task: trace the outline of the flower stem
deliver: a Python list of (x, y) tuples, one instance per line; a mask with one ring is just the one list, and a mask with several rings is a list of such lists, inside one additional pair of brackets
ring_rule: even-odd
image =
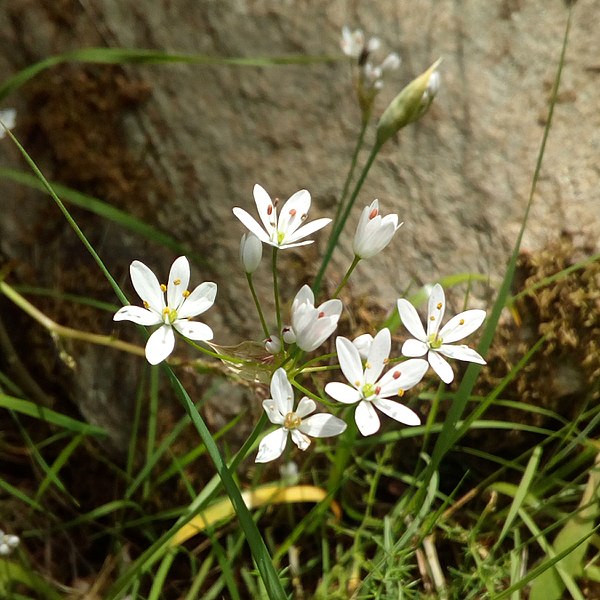
[(324, 257), (312, 287), (313, 291), (316, 295), (320, 289), (324, 273), (331, 259), (339, 238), (347, 220), (351, 210), (362, 187), (370, 169), (382, 145), (379, 143), (375, 143), (348, 202), (339, 219), (336, 219), (333, 230), (328, 242)]
[(333, 295), (333, 299), (337, 298), (342, 289), (346, 285), (349, 278), (361, 259), (359, 256), (355, 256), (353, 261), (343, 278), (341, 282), (338, 286)]
[(250, 291), (254, 301), (265, 337), (268, 338), (270, 337), (270, 333), (267, 326), (261, 306), (253, 283), (252, 274), (246, 272), (246, 276)]
[(277, 325), (277, 329), (278, 335), (280, 340), (282, 340), (282, 323), (280, 307), (280, 300), (278, 280), (277, 269), (277, 248), (273, 246), (272, 264), (273, 278), (274, 296), (276, 313)]

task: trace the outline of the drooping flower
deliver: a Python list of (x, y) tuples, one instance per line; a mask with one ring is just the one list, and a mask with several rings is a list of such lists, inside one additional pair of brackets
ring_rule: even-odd
[(337, 382), (328, 383), (325, 388), (326, 393), (336, 400), (346, 404), (358, 403), (355, 413), (355, 421), (360, 432), (366, 437), (380, 430), (380, 420), (375, 408), (399, 422), (411, 426), (420, 424), (420, 417), (408, 407), (389, 399), (394, 396), (402, 396), (404, 392), (420, 382), (428, 367), (427, 361), (420, 359), (414, 359), (395, 365), (380, 377), (385, 365), (388, 361), (391, 345), (391, 336), (388, 329), (384, 328), (374, 337), (363, 369), (358, 349), (350, 340), (340, 336), (336, 340), (336, 346), (340, 367), (349, 384)]
[(390, 214), (382, 217), (379, 211), (379, 204), (377, 198), (368, 206), (363, 209), (356, 231), (353, 244), (353, 250), (355, 255), (362, 259), (367, 259), (373, 257), (384, 249), (390, 242), (394, 234), (402, 225), (402, 223), (398, 224), (398, 216), (395, 214)]
[(143, 326), (162, 325), (149, 337), (145, 350), (146, 357), (149, 363), (155, 365), (166, 359), (173, 350), (175, 342), (174, 328), (185, 337), (195, 341), (206, 341), (212, 339), (213, 333), (208, 325), (190, 319), (204, 312), (213, 305), (217, 290), (216, 283), (205, 282), (197, 286), (190, 294), (188, 287), (190, 276), (190, 268), (187, 258), (182, 256), (175, 260), (171, 267), (167, 285), (160, 284), (154, 273), (140, 261), (133, 261), (130, 267), (130, 273), (133, 286), (143, 302), (144, 308), (131, 305), (122, 307), (112, 318), (116, 321), (128, 320)]
[(268, 434), (261, 440), (255, 462), (262, 463), (271, 461), (279, 457), (284, 451), (289, 434), (299, 449), (306, 450), (311, 442), (308, 436), (315, 437), (331, 437), (342, 433), (347, 427), (346, 423), (335, 416), (325, 413), (318, 413), (309, 417), (305, 418), (316, 410), (316, 403), (311, 399), (303, 396), (294, 412), (294, 393), (284, 368), (278, 368), (271, 379), (270, 389), (272, 397), (263, 401), (263, 407), (270, 421), (281, 427)]
[(278, 354), (281, 350), (281, 342), (278, 336), (272, 335), (270, 337), (264, 340), (265, 349), (272, 354)]
[(291, 331), (284, 332), (284, 341), (294, 339), (299, 348), (307, 352), (313, 351), (329, 338), (336, 328), (343, 308), (342, 302), (338, 299), (329, 300), (316, 307), (314, 305), (314, 294), (308, 285), (304, 285), (297, 294), (292, 304), (291, 313)]
[(16, 124), (16, 110), (12, 108), (0, 110), (0, 121), (4, 126), (0, 126), (0, 139), (4, 138), (6, 134), (6, 130), (10, 130), (14, 128)]
[(20, 542), (20, 538), (18, 536), (10, 534), (6, 534), (4, 531), (0, 530), (0, 556), (7, 556), (11, 554), (18, 546)]
[(417, 339), (407, 339), (402, 348), (402, 355), (409, 357), (419, 357), (427, 354), (427, 359), (434, 370), (443, 381), (448, 384), (454, 380), (454, 374), (452, 368), (442, 355), (451, 358), (481, 364), (486, 364), (485, 360), (474, 350), (465, 345), (454, 345), (453, 343), (469, 335), (479, 328), (486, 315), (485, 311), (477, 309), (468, 310), (451, 318), (441, 330), (439, 329), (445, 312), (445, 295), (441, 285), (435, 284), (430, 294), (428, 304), (427, 331), (425, 331), (417, 312), (413, 305), (405, 299), (398, 299), (398, 310), (402, 321), (407, 330)]
[(260, 264), (262, 257), (262, 243), (258, 237), (252, 232), (247, 232), (242, 235), (239, 253), (241, 262), (245, 272), (248, 274), (254, 273)]
[(298, 241), (324, 227), (332, 221), (328, 218), (321, 218), (306, 224), (302, 225), (306, 218), (311, 204), (311, 196), (307, 190), (301, 190), (293, 194), (282, 207), (279, 219), (277, 215), (277, 207), (264, 188), (256, 184), (253, 191), (255, 201), (262, 224), (262, 226), (244, 209), (237, 207), (233, 208), (233, 212), (240, 221), (263, 242), (280, 249), (289, 248), (311, 244), (313, 240)]

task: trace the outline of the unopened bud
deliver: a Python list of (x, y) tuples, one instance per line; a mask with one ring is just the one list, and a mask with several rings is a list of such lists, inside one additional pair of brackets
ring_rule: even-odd
[(250, 232), (243, 235), (241, 239), (239, 254), (245, 272), (249, 274), (253, 273), (258, 267), (262, 258), (262, 243), (256, 235)]
[(265, 340), (265, 349), (272, 354), (276, 354), (280, 352), (281, 348), (281, 343), (279, 337), (273, 335)]
[(296, 337), (295, 333), (291, 327), (289, 326), (285, 326), (282, 331), (283, 339), (286, 344), (291, 344), (296, 342)]
[(377, 144), (381, 145), (402, 128), (420, 118), (428, 109), (440, 86), (440, 77), (437, 71), (441, 58), (434, 63), (427, 70), (412, 81), (394, 98), (380, 118), (377, 127)]

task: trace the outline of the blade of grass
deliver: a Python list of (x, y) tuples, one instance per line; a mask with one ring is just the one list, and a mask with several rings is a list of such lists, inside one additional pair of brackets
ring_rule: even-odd
[(253, 67), (268, 67), (280, 65), (309, 64), (341, 61), (342, 56), (317, 56), (295, 55), (279, 57), (257, 57), (251, 58), (237, 57), (227, 58), (196, 54), (169, 53), (164, 51), (149, 49), (93, 48), (85, 48), (61, 54), (48, 57), (27, 67), (4, 81), (0, 86), (0, 101), (44, 70), (62, 63), (134, 64), (158, 64), (181, 63), (204, 65), (223, 65)]

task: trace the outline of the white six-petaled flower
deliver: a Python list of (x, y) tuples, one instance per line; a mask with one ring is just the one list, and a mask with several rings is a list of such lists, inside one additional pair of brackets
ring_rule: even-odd
[(204, 312), (213, 305), (217, 290), (216, 284), (211, 282), (202, 283), (190, 293), (188, 287), (190, 276), (190, 268), (187, 258), (182, 256), (175, 260), (171, 267), (167, 285), (161, 285), (153, 272), (145, 265), (139, 261), (133, 261), (130, 267), (131, 280), (136, 291), (144, 303), (144, 308), (131, 305), (122, 307), (112, 318), (116, 321), (128, 320), (143, 326), (161, 325), (148, 339), (145, 350), (146, 357), (149, 363), (155, 365), (167, 358), (173, 350), (175, 342), (174, 329), (187, 338), (196, 341), (206, 341), (212, 339), (213, 333), (210, 327), (203, 323), (189, 320)]
[(358, 258), (365, 259), (371, 258), (383, 250), (390, 242), (396, 231), (401, 227), (402, 223), (398, 224), (398, 216), (395, 214), (390, 214), (382, 217), (379, 212), (379, 204), (377, 198), (368, 206), (363, 209), (356, 231), (353, 244), (353, 249), (354, 253)]
[(349, 340), (341, 336), (336, 339), (336, 347), (341, 370), (350, 384), (336, 382), (328, 383), (325, 388), (326, 393), (336, 400), (346, 404), (358, 403), (355, 413), (355, 420), (358, 428), (365, 437), (379, 431), (380, 423), (375, 407), (385, 414), (401, 423), (412, 426), (421, 424), (419, 416), (409, 408), (388, 398), (395, 396), (402, 396), (404, 392), (420, 382), (428, 367), (427, 361), (420, 359), (412, 359), (396, 365), (380, 376), (388, 361), (391, 348), (391, 336), (388, 329), (384, 328), (375, 337), (370, 347), (364, 369), (358, 348)]
[(329, 338), (336, 328), (343, 308), (342, 302), (338, 299), (331, 299), (316, 307), (314, 305), (314, 294), (308, 285), (304, 285), (297, 294), (292, 304), (291, 313), (291, 328), (284, 332), (284, 340), (289, 344), (292, 340), (303, 350), (307, 352), (313, 351)]
[(253, 192), (255, 201), (262, 226), (244, 209), (237, 207), (233, 208), (233, 212), (240, 221), (263, 242), (280, 249), (296, 247), (313, 243), (313, 240), (298, 241), (324, 227), (332, 221), (328, 218), (321, 218), (304, 225), (311, 203), (310, 193), (306, 190), (301, 190), (293, 194), (282, 207), (278, 219), (277, 214), (277, 207), (265, 189), (256, 183)]
[(407, 339), (402, 348), (402, 355), (409, 357), (417, 357), (427, 355), (427, 359), (434, 370), (443, 381), (448, 384), (454, 380), (454, 374), (452, 368), (442, 355), (455, 359), (482, 364), (486, 364), (485, 360), (474, 350), (465, 345), (453, 345), (453, 343), (464, 338), (480, 327), (486, 315), (485, 311), (477, 309), (468, 310), (451, 318), (441, 330), (439, 328), (444, 315), (445, 307), (445, 296), (442, 286), (437, 283), (431, 290), (428, 303), (427, 331), (425, 331), (418, 314), (413, 305), (405, 299), (398, 299), (398, 310), (403, 324), (416, 339)]
[(4, 531), (0, 530), (0, 556), (7, 556), (11, 554), (18, 546), (20, 542), (20, 538), (18, 536), (10, 534), (6, 534)]
[(268, 462), (277, 458), (283, 453), (289, 434), (299, 449), (306, 450), (311, 442), (308, 436), (315, 437), (331, 437), (342, 433), (347, 427), (346, 423), (335, 416), (325, 413), (318, 413), (309, 417), (305, 418), (316, 410), (316, 403), (311, 399), (303, 397), (294, 411), (294, 393), (284, 368), (278, 368), (271, 379), (270, 389), (272, 397), (263, 401), (263, 407), (270, 421), (281, 427), (266, 435), (261, 441), (255, 462), (260, 463)]

